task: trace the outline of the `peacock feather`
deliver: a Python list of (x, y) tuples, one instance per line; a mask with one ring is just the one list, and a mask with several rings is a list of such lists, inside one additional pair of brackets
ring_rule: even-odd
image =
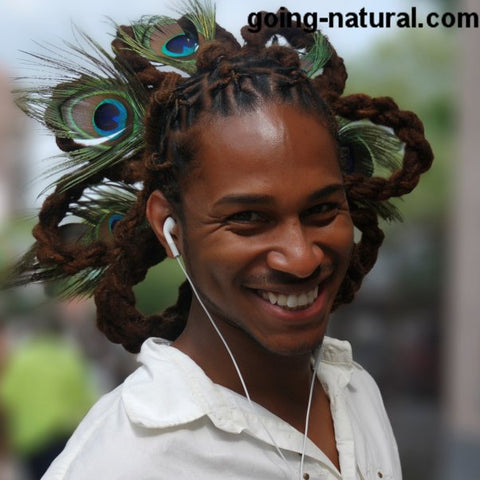
[[(53, 132), (57, 139), (67, 145), (67, 153), (61, 156), (59, 162), (47, 170), (47, 174), (67, 173), (61, 180), (61, 189), (65, 190), (108, 168), (134, 156), (140, 152), (143, 147), (143, 118), (148, 98), (146, 90), (126, 67), (115, 59), (87, 35), (79, 33), (92, 53), (80, 45), (67, 44), (67, 48), (59, 51), (55, 57), (51, 55), (34, 55), (46, 69), (54, 69), (54, 77), (49, 76), (46, 84), (16, 91), (16, 103), (26, 114), (42, 123)], [(48, 188), (56, 184), (60, 181), (54, 181)], [(52, 86), (52, 81), (57, 84)]]
[(320, 31), (316, 31), (313, 35), (314, 41), (313, 45), (301, 56), (301, 64), (302, 68), (306, 73), (308, 77), (313, 78), (319, 74), (330, 58), (332, 53), (326, 38)]
[(404, 145), (394, 134), (391, 130), (386, 127), (375, 124), (368, 120), (351, 121), (337, 116), (337, 121), (339, 125), (338, 138), (343, 151), (342, 160), (343, 171), (347, 174), (358, 173), (368, 177), (376, 175), (388, 173), (389, 175), (395, 170), (400, 167), (403, 156), (403, 151)]
[(183, 16), (178, 20), (165, 16), (145, 16), (131, 26), (132, 34), (118, 26), (120, 36), (126, 45), (134, 52), (152, 62), (177, 68), (189, 74), (193, 74), (196, 70), (195, 55), (200, 45), (215, 38), (216, 25), (215, 20), (215, 7), (210, 1), (201, 3), (197, 0), (193, 0), (184, 4), (184, 12), (180, 12)]
[[(93, 187), (70, 207), (64, 223), (58, 227), (58, 234), (61, 244), (61, 250), (67, 252), (76, 249), (88, 248), (95, 242), (99, 242), (109, 248), (114, 247), (114, 230), (117, 223), (123, 219), (136, 200), (137, 190), (132, 186), (121, 183), (107, 182), (101, 186)], [(107, 267), (103, 266), (87, 267), (73, 275), (65, 271), (62, 264), (47, 264), (38, 260), (37, 255), (38, 244), (34, 243), (30, 249), (24, 254), (13, 270), (7, 282), (8, 287), (20, 286), (33, 282), (45, 282), (52, 286), (56, 296), (63, 298), (69, 298), (77, 296), (84, 297), (91, 296)]]
[[(337, 117), (339, 128), (338, 135), (342, 153), (341, 157), (342, 169), (345, 174), (360, 174), (367, 177), (375, 176), (390, 176), (396, 169), (400, 168), (404, 152), (404, 145), (400, 140), (389, 128), (375, 124), (368, 120), (351, 121), (341, 117)], [(386, 201), (382, 202), (374, 201), (365, 198), (357, 202), (358, 205), (375, 210), (380, 217), (388, 221), (401, 221), (401, 216), (396, 207), (390, 202)]]

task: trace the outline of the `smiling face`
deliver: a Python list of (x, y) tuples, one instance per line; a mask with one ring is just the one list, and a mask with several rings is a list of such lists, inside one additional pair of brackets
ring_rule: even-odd
[(178, 242), (188, 269), (208, 309), (219, 325), (235, 325), (233, 337), (247, 337), (271, 352), (282, 354), (297, 354), (309, 352), (322, 341), (331, 307), (348, 265), (352, 249), (353, 228), (343, 187), (335, 141), (329, 132), (316, 117), (286, 105), (268, 104), (252, 112), (228, 117), (214, 117), (203, 123), (198, 140), (194, 167), (184, 180), (182, 188), (182, 221), (177, 231)]

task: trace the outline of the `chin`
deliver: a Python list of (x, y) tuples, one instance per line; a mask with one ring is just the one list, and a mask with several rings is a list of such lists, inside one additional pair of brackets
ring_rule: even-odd
[(291, 357), (309, 355), (313, 352), (322, 344), (325, 334), (323, 331), (320, 333), (311, 334), (308, 339), (299, 339), (295, 340), (296, 335), (294, 334), (290, 335), (289, 338), (282, 341), (274, 342), (270, 339), (266, 341), (255, 339), (260, 346), (271, 353), (281, 356)]

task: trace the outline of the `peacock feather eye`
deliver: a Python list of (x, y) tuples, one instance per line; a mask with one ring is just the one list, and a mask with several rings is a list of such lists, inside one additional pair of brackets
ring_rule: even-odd
[(151, 27), (144, 41), (146, 47), (152, 55), (152, 60), (162, 62), (168, 59), (172, 61), (175, 65), (182, 65), (186, 62), (195, 58), (195, 53), (204, 40), (203, 37), (194, 31), (190, 32), (183, 29), (177, 22), (173, 21), (174, 22), (161, 25), (158, 24)]
[(196, 66), (195, 57), (199, 47), (206, 42), (214, 40), (216, 35), (215, 10), (214, 6), (209, 2), (205, 5), (201, 2), (191, 0), (187, 3), (193, 7), (193, 12), (184, 14), (179, 20), (164, 16), (144, 16), (127, 30), (119, 26), (119, 33), (124, 43), (133, 51), (147, 60), (164, 65), (170, 65), (191, 75), (196, 72)]
[(112, 246), (114, 243), (114, 229), (116, 225), (119, 221), (123, 220), (124, 215), (117, 213), (105, 213), (99, 220), (95, 228), (95, 233), (94, 237), (95, 239), (103, 242), (107, 245)]
[(122, 102), (116, 99), (105, 99), (98, 104), (94, 111), (92, 121), (93, 127), (98, 134), (104, 136), (108, 136), (121, 133), (126, 127), (128, 115), (127, 109)]
[(113, 232), (113, 230), (116, 224), (124, 218), (124, 216), (120, 214), (115, 213), (108, 217), (108, 224), (109, 230), (112, 234)]
[(194, 54), (198, 48), (199, 44), (191, 37), (185, 34), (179, 34), (169, 40), (163, 45), (161, 49), (162, 53), (168, 56), (179, 58), (189, 56)]
[(89, 140), (97, 142), (113, 142), (129, 136), (137, 121), (131, 100), (119, 93), (109, 91), (91, 91), (75, 98), (68, 99), (61, 107), (61, 115), (72, 138), (80, 144), (89, 144)]

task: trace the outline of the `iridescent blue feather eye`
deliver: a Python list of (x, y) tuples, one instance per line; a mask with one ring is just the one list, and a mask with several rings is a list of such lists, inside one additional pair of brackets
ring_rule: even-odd
[(198, 47), (198, 43), (191, 37), (184, 34), (180, 34), (175, 36), (169, 40), (163, 45), (161, 49), (164, 54), (171, 57), (186, 57), (194, 54)]
[(122, 102), (116, 99), (106, 99), (99, 103), (99, 104), (95, 109), (92, 120), (94, 129), (99, 135), (106, 136), (111, 136), (122, 132), (126, 127), (128, 114), (127, 109), (122, 103)]
[(108, 220), (108, 224), (110, 232), (113, 233), (113, 230), (116, 224), (124, 218), (124, 216), (120, 214), (114, 214), (110, 216)]

